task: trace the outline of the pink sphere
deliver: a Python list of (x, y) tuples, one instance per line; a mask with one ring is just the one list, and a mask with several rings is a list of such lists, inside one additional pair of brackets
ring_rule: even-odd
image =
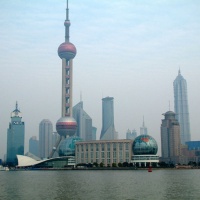
[(76, 55), (76, 48), (72, 43), (68, 42), (65, 42), (61, 44), (58, 48), (58, 54), (61, 59), (64, 58), (67, 60), (73, 59)]
[(77, 123), (73, 117), (63, 117), (59, 119), (56, 124), (56, 129), (59, 135), (62, 136), (73, 136), (76, 132), (77, 127)]

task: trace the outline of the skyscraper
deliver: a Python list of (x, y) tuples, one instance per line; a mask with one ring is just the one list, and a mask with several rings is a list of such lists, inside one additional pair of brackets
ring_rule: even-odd
[(187, 90), (187, 83), (186, 81), (181, 74), (180, 70), (179, 69), (178, 75), (174, 81), (173, 85), (174, 87), (174, 109), (176, 114), (176, 118), (179, 122), (180, 126), (180, 130), (181, 144), (186, 144), (184, 143), (191, 140), (190, 128), (189, 115), (188, 101)]
[(39, 141), (38, 141), (36, 136), (32, 136), (29, 140), (29, 152), (33, 154), (38, 157), (39, 157)]
[(46, 119), (45, 119), (41, 121), (39, 125), (39, 150), (40, 158), (48, 158), (52, 150), (52, 138), (53, 130), (53, 126), (50, 120)]
[(114, 108), (113, 97), (107, 97), (102, 99), (102, 128), (100, 138), (100, 140), (110, 140), (117, 139), (117, 132), (115, 131), (114, 120)]
[(164, 117), (166, 118), (162, 120), (161, 129), (161, 145), (162, 161), (169, 163), (170, 162), (174, 164), (178, 163), (179, 162), (180, 150), (181, 146), (180, 137), (180, 128), (178, 120), (175, 117), (175, 113), (171, 111), (169, 111), (162, 115), (166, 116)]
[(73, 44), (69, 42), (69, 28), (71, 24), (69, 18), (68, 0), (67, 0), (66, 17), (66, 19), (64, 23), (65, 29), (65, 42), (61, 44), (58, 48), (58, 54), (59, 56), (62, 60), (62, 107), (61, 105), (62, 117), (57, 121), (56, 125), (56, 129), (59, 135), (64, 138), (67, 136), (73, 136), (75, 133), (77, 128), (77, 124), (75, 120), (72, 116), (72, 89), (73, 89), (72, 85), (72, 81), (73, 75), (72, 76), (73, 68), (73, 59), (76, 55), (76, 48)]
[(130, 139), (133, 140), (137, 137), (137, 133), (135, 129), (131, 132), (129, 129), (128, 129), (126, 133), (126, 139)]
[(24, 141), (25, 129), (25, 125), (23, 121), (22, 120), (22, 115), (19, 109), (18, 108), (18, 104), (16, 101), (16, 106), (15, 110), (11, 113), (11, 122), (9, 123), (9, 127), (7, 131), (7, 164), (13, 166), (17, 165), (17, 159), (16, 155), (24, 155)]
[(148, 133), (146, 125), (145, 127), (144, 116), (143, 118), (143, 123), (141, 128), (140, 126), (140, 135), (147, 135)]
[(81, 101), (73, 107), (73, 116), (77, 123), (77, 130), (76, 135), (81, 138), (85, 141), (89, 141), (92, 140), (92, 119), (83, 109), (83, 101)]

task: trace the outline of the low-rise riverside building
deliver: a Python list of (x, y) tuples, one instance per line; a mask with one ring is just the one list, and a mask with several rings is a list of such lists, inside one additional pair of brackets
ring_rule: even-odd
[(119, 140), (101, 140), (97, 141), (77, 142), (76, 145), (76, 151), (75, 149), (76, 155), (76, 164), (85, 163), (99, 163), (97, 164), (103, 163), (104, 166), (112, 166), (113, 163), (117, 164), (126, 162), (129, 163), (131, 162), (132, 152), (132, 148), (133, 140), (123, 139)]

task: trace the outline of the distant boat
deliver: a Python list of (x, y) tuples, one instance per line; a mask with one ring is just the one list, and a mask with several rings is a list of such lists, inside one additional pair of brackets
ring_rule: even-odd
[(9, 168), (7, 167), (3, 167), (1, 164), (0, 167), (0, 171), (9, 171)]
[(152, 172), (152, 169), (151, 162), (148, 169), (148, 172)]

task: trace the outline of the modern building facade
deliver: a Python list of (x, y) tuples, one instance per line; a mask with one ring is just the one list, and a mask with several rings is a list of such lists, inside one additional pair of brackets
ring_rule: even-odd
[(145, 127), (144, 116), (143, 118), (143, 123), (141, 128), (140, 126), (140, 135), (147, 135), (148, 133), (146, 125)]
[(36, 136), (32, 136), (29, 140), (29, 152), (38, 157), (39, 157), (39, 139), (38, 141)]
[(99, 163), (97, 164), (103, 163), (104, 166), (112, 166), (113, 162), (114, 163), (116, 164), (125, 162), (130, 163), (131, 161), (133, 140), (128, 140), (122, 139), (124, 140), (100, 140), (84, 142), (77, 142), (76, 145), (76, 164), (85, 163)]
[(175, 113), (171, 111), (169, 111), (164, 114), (163, 114), (165, 118), (162, 120), (161, 129), (161, 153), (162, 155), (161, 160), (167, 163), (171, 163), (175, 164), (179, 163), (179, 159), (181, 154), (181, 149), (180, 130), (180, 126), (178, 121), (175, 117)]
[(115, 131), (114, 120), (114, 101), (113, 103), (114, 98), (112, 97), (107, 97), (102, 99), (102, 128), (100, 138), (100, 140), (112, 140), (117, 139), (117, 132)]
[(77, 127), (76, 136), (80, 137), (81, 138), (85, 141), (89, 141), (93, 139), (93, 132), (92, 119), (83, 109), (83, 101), (81, 101), (73, 107), (73, 116), (77, 123)]
[(15, 166), (17, 163), (17, 155), (24, 155), (24, 147), (25, 129), (25, 124), (22, 120), (22, 115), (19, 109), (18, 108), (18, 104), (16, 101), (16, 106), (15, 110), (11, 113), (11, 122), (9, 123), (9, 127), (7, 130), (7, 164), (13, 166)]
[(179, 69), (178, 75), (174, 81), (173, 83), (174, 89), (174, 110), (176, 114), (176, 118), (179, 122), (180, 126), (180, 130), (181, 144), (185, 144), (186, 142), (191, 140), (190, 128), (189, 111), (188, 102), (187, 87), (187, 83), (186, 81), (181, 74), (180, 70)]
[(126, 139), (130, 139), (133, 140), (137, 137), (137, 133), (135, 129), (131, 132), (129, 129), (128, 129), (126, 133)]
[(39, 152), (40, 158), (48, 158), (52, 150), (52, 138), (53, 130), (53, 126), (51, 121), (47, 119), (44, 119), (40, 122), (39, 127)]

